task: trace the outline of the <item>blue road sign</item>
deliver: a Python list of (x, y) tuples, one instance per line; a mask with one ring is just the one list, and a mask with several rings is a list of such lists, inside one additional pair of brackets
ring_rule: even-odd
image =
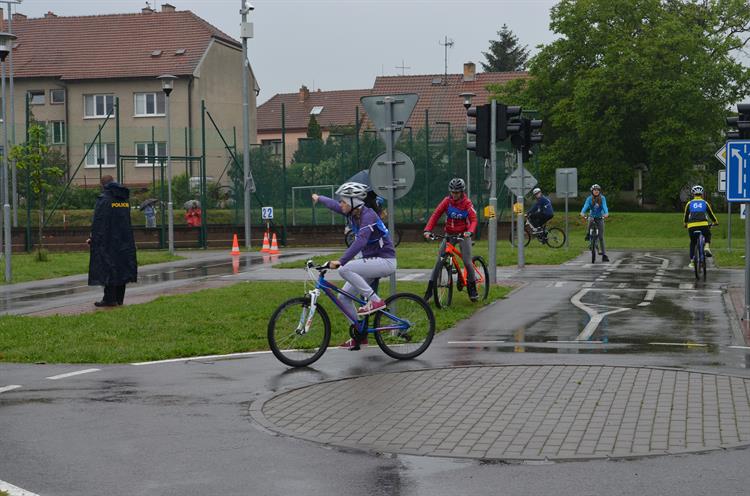
[(726, 181), (726, 192), (727, 200), (731, 202), (750, 202), (750, 160), (750, 140), (744, 140), (740, 141), (728, 141), (726, 145)]

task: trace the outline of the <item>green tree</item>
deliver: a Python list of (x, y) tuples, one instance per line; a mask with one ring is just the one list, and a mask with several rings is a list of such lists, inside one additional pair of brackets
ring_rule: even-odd
[(316, 115), (311, 115), (308, 123), (307, 132), (307, 137), (318, 140), (322, 140), (322, 130), (315, 116)]
[(514, 98), (540, 110), (545, 122), (545, 144), (541, 159), (543, 174), (552, 178), (556, 167), (578, 166), (580, 184), (601, 183), (611, 194), (632, 183), (634, 166), (645, 164), (649, 171), (645, 179), (645, 195), (664, 205), (678, 205), (681, 186), (699, 177), (695, 165), (702, 163), (716, 168), (710, 155), (723, 140), (724, 119), (729, 105), (741, 100), (750, 90), (750, 73), (736, 58), (737, 52), (747, 44), (750, 30), (750, 5), (742, 0), (561, 0), (551, 11), (551, 29), (560, 37), (542, 49), (530, 62), (528, 84), (515, 86), (515, 94), (504, 93), (505, 98)]
[(30, 182), (32, 192), (36, 195), (39, 218), (38, 247), (38, 252), (41, 258), (43, 251), (43, 232), (45, 207), (48, 194), (57, 181), (65, 173), (62, 167), (61, 155), (53, 152), (46, 144), (46, 127), (33, 122), (29, 127), (27, 142), (14, 146), (9, 155), (10, 159), (14, 161), (19, 169), (23, 171)]
[(525, 69), (529, 54), (527, 46), (519, 46), (518, 39), (504, 23), (500, 31), (497, 32), (499, 39), (489, 41), (489, 52), (482, 52), (487, 62), (481, 62), (484, 72), (497, 72), (520, 71)]

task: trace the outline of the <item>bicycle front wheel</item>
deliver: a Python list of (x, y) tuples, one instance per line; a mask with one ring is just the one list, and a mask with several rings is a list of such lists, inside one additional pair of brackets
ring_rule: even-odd
[(452, 267), (450, 264), (450, 259), (449, 259), (442, 262), (433, 287), (433, 298), (437, 308), (446, 308), (451, 305), (453, 288)]
[(315, 313), (307, 331), (304, 330), (306, 322), (310, 317), (310, 303), (309, 298), (299, 297), (288, 300), (276, 309), (268, 324), (268, 340), (270, 348), (278, 360), (287, 365), (294, 367), (301, 367), (310, 365), (321, 357), (327, 348), (330, 340), (331, 332), (330, 320), (326, 312), (320, 305), (316, 305)]
[(596, 235), (592, 235), (590, 240), (591, 262), (592, 263), (596, 263), (597, 245), (598, 240)]
[(490, 286), (490, 276), (488, 267), (484, 260), (479, 256), (475, 256), (472, 260), (475, 274), (476, 286), (478, 295), (483, 301), (488, 298)]
[(401, 242), (403, 232), (400, 230), (396, 230), (395, 237), (394, 241), (393, 239), (394, 247), (398, 247)]
[(566, 238), (565, 233), (562, 229), (555, 227), (551, 227), (547, 232), (546, 242), (549, 247), (554, 248), (559, 248), (563, 246), (565, 242)]
[[(514, 229), (509, 234), (509, 240), (514, 248), (518, 246), (517, 231), (518, 230)], [(524, 246), (528, 246), (531, 239), (529, 231), (525, 228), (523, 232), (524, 238)]]
[(398, 293), (389, 297), (386, 301), (387, 310), (378, 312), (374, 318), (375, 338), (378, 345), (388, 356), (397, 359), (409, 359), (414, 358), (423, 353), (429, 346), (434, 336), (435, 330), (435, 320), (433, 312), (423, 299), (416, 295), (408, 293)]

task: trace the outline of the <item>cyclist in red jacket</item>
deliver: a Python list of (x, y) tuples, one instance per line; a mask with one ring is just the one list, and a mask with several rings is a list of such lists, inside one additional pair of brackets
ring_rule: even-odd
[[(428, 239), (432, 237), (432, 232), (442, 215), (446, 214), (445, 229), (447, 235), (461, 236), (460, 246), (464, 267), (472, 267), (471, 237), (476, 232), (477, 224), (477, 216), (472, 202), (465, 194), (466, 185), (464, 180), (460, 178), (454, 178), (449, 183), (449, 196), (445, 197), (436, 208), (424, 229), (424, 237)], [(426, 299), (432, 294), (432, 288), (437, 278), (440, 269), (439, 262), (445, 250), (446, 240), (443, 240), (440, 247), (437, 262), (431, 276), (428, 287)], [(472, 301), (478, 301), (475, 274), (473, 270), (467, 270), (467, 290)]]

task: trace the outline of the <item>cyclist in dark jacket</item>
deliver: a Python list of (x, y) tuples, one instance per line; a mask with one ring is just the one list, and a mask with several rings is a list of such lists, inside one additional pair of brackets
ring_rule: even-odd
[(553, 208), (550, 199), (542, 194), (542, 190), (538, 187), (531, 190), (537, 201), (533, 207), (529, 210), (527, 214), (529, 221), (534, 229), (533, 230), (534, 233), (540, 232), (545, 224), (554, 216)]

